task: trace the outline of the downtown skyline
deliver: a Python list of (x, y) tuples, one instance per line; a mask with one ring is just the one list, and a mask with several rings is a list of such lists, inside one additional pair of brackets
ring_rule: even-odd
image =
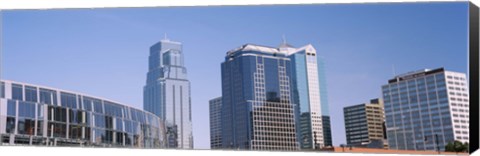
[[(467, 26), (466, 19), (462, 13), (467, 7), (461, 3), (444, 4), (432, 4), (430, 9), (427, 4), (371, 5), (337, 5), (240, 7), (226, 7), (233, 10), (224, 15), (223, 21), (212, 19), (208, 15), (228, 10), (224, 8), (205, 7), (193, 8), (144, 8), (141, 13), (127, 15), (138, 9), (117, 9), (26, 11), (3, 11), (3, 29), (2, 79), (13, 80), (56, 87), (96, 95), (129, 104), (136, 108), (142, 108), (142, 86), (144, 85), (148, 54), (148, 47), (162, 38), (165, 31), (169, 37), (184, 44), (185, 62), (192, 85), (192, 117), (196, 149), (209, 149), (208, 108), (208, 100), (221, 95), (220, 72), (218, 65), (222, 60), (225, 52), (238, 45), (246, 43), (256, 43), (264, 45), (278, 45), (281, 41), (281, 35), (285, 34), (289, 43), (296, 46), (311, 43), (317, 48), (318, 54), (325, 59), (334, 146), (345, 142), (342, 112), (343, 107), (362, 99), (381, 95), (380, 86), (393, 75), (392, 64), (397, 74), (421, 68), (445, 67), (446, 69), (466, 73), (467, 46), (466, 41), (467, 31), (459, 28)], [(257, 13), (268, 12), (268, 17), (264, 16), (255, 17), (251, 14), (244, 15), (265, 26), (270, 22), (262, 22), (269, 17), (274, 17), (275, 22), (285, 20), (281, 14), (274, 14), (290, 8), (286, 15), (295, 16), (311, 13), (318, 15), (325, 11), (333, 13), (329, 19), (324, 14), (316, 20), (313, 26), (290, 24), (271, 30), (259, 27), (252, 27), (242, 24), (234, 28), (248, 33), (242, 34), (223, 27), (218, 28), (215, 23), (230, 25), (238, 24), (234, 12), (249, 9)], [(149, 21), (153, 16), (166, 16), (175, 12), (189, 11), (193, 11), (178, 15), (183, 18), (193, 13), (206, 12), (200, 15), (204, 21), (198, 20), (192, 23), (185, 20), (172, 19), (174, 24), (156, 28), (162, 24)], [(193, 24), (197, 28), (205, 31), (194, 32), (184, 27), (177, 27), (182, 24)], [(80, 23), (68, 24), (69, 19), (63, 13), (77, 17)], [(396, 20), (404, 25), (394, 26), (388, 15), (400, 17)], [(349, 27), (347, 22), (336, 20), (339, 18), (352, 19), (355, 27)], [(409, 12), (409, 16), (416, 12), (422, 16), (406, 18), (400, 14)], [(382, 16), (376, 15), (376, 11), (385, 13), (388, 7), (393, 10), (390, 14)], [(95, 82), (95, 89), (81, 84)], [(446, 10), (456, 11), (454, 15), (441, 13)], [(65, 61), (44, 61), (49, 58), (58, 58)], [(65, 29), (59, 30), (53, 28), (65, 25)], [(36, 25), (38, 29), (27, 29), (32, 25)], [(259, 35), (251, 32), (263, 32), (267, 35)], [(346, 7), (354, 10), (345, 14)], [(103, 32), (99, 31), (110, 27), (114, 28)], [(303, 8), (305, 13), (294, 12)], [(368, 17), (365, 23), (358, 22)], [(143, 17), (134, 21), (132, 17)], [(293, 29), (297, 27), (307, 30)], [(345, 99), (344, 95), (352, 95)], [(127, 28), (133, 30), (124, 32)], [(228, 38), (224, 36), (239, 36)], [(361, 14), (352, 14), (356, 11)], [(106, 72), (110, 74), (101, 75)]]

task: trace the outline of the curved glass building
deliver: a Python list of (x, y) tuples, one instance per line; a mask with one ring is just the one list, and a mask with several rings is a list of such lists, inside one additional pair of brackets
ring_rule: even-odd
[(111, 147), (150, 148), (164, 148), (166, 143), (165, 128), (163, 121), (154, 114), (109, 100), (64, 90), (10, 81), (6, 81), (2, 80), (0, 88), (0, 145), (23, 145), (58, 146), (88, 146)]

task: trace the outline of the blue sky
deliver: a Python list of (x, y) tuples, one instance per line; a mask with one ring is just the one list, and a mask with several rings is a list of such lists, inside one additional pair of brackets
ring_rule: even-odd
[(444, 67), (449, 70), (467, 73), (468, 9), (467, 2), (450, 3), (335, 4), (313, 5), (192, 7), (84, 9), (31, 10), (2, 11), (2, 79), (18, 81), (85, 93), (118, 101), (142, 109), (142, 88), (145, 84), (148, 65), (149, 47), (160, 40), (166, 32), (170, 39), (184, 43), (185, 62), (191, 85), (195, 149), (209, 149), (208, 100), (221, 96), (220, 65), (227, 51), (247, 43), (271, 46), (280, 45), (284, 33), (289, 44), (299, 47), (311, 43), (317, 50), (318, 55), (325, 57), (329, 101), (334, 145), (338, 145), (346, 142), (343, 118), (343, 107), (363, 103), (380, 96), (380, 86), (393, 76), (393, 64), (397, 74), (418, 69)]

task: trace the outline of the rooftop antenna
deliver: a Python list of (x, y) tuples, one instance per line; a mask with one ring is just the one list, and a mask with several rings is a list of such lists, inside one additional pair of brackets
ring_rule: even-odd
[(395, 66), (396, 65), (392, 64), (392, 71), (394, 78), (396, 75)]
[(287, 44), (286, 38), (284, 33), (282, 36), (283, 44)]
[(168, 40), (167, 35), (167, 33), (164, 33), (164, 40)]

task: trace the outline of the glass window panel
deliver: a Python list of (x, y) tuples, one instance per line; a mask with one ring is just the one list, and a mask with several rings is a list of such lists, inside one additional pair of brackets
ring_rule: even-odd
[(44, 121), (42, 120), (38, 120), (37, 123), (37, 136), (42, 136), (43, 135), (44, 127), (43, 129)]
[(104, 139), (106, 137), (105, 134), (105, 130), (99, 129), (95, 129), (93, 130), (94, 136), (93, 135), (94, 139), (94, 142), (97, 143), (101, 143)]
[(30, 118), (34, 119), (35, 117), (35, 103), (23, 102), (19, 102), (19, 106), (18, 107), (19, 117), (23, 117)]
[(113, 118), (110, 116), (105, 116), (105, 127), (109, 129), (113, 129)]
[(77, 109), (77, 104), (76, 95), (74, 94), (67, 93), (61, 92), (61, 105), (65, 107), (74, 108), (72, 109)]
[(12, 99), (17, 100), (23, 100), (23, 86), (18, 84), (12, 84)]
[(53, 105), (57, 105), (57, 96), (56, 92), (57, 91), (51, 90), (40, 88), (40, 103), (48, 104), (52, 105), (53, 103)]
[(2, 82), (0, 84), (0, 94), (1, 98), (5, 98), (5, 84), (6, 83)]
[(94, 111), (95, 112), (99, 113), (103, 113), (103, 106), (102, 101), (98, 100), (94, 100), (96, 101), (93, 101)]
[(31, 119), (19, 118), (18, 123), (18, 134), (34, 135), (35, 126), (35, 122), (34, 119)]
[(107, 130), (106, 131), (105, 136), (102, 141), (104, 143), (112, 143), (113, 141), (113, 131)]
[(16, 101), (10, 100), (8, 100), (7, 105), (7, 115), (9, 116), (11, 116), (15, 117), (16, 115)]
[(69, 137), (72, 139), (81, 139), (82, 137), (82, 126), (78, 125), (69, 125)]
[(66, 109), (64, 108), (58, 107), (54, 107), (54, 116), (53, 114), (54, 118), (54, 121), (65, 122), (66, 122)]
[(116, 118), (115, 121), (116, 122), (115, 125), (115, 129), (118, 131), (123, 131), (123, 120), (119, 118)]
[(25, 86), (25, 101), (33, 102), (37, 102), (37, 88), (35, 87), (29, 86)]
[(97, 114), (95, 114), (94, 117), (95, 123), (94, 121), (95, 127), (104, 128), (105, 128), (105, 124), (106, 120), (105, 116)]
[(98, 100), (83, 96), (83, 109), (89, 111), (93, 111), (92, 107), (93, 101), (100, 101)]
[(6, 133), (15, 133), (15, 117), (7, 117), (6, 128)]
[(66, 136), (66, 124), (61, 123), (57, 123), (49, 122), (48, 125), (48, 136), (53, 137), (60, 137), (65, 138)]
[(89, 127), (84, 127), (85, 131), (85, 135), (84, 140), (90, 140), (91, 138), (91, 128)]

